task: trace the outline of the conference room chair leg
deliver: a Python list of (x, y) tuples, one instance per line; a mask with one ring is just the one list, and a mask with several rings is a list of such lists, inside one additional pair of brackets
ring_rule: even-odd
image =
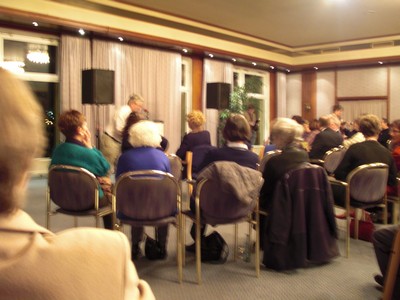
[(196, 261), (197, 279), (199, 285), (200, 285), (202, 280), (201, 277), (201, 240), (200, 233), (201, 229), (200, 222), (199, 220), (197, 221), (196, 222), (196, 240), (195, 244), (196, 248)]
[(234, 261), (236, 261), (238, 257), (238, 224), (235, 224), (234, 227)]
[(259, 213), (256, 213), (256, 217), (255, 232), (256, 236), (255, 253), (255, 261), (256, 275), (258, 279), (260, 275), (260, 237), (259, 230), (260, 232), (259, 223)]
[(178, 273), (178, 277), (179, 283), (182, 283), (182, 240), (182, 236), (181, 218), (183, 217), (179, 216), (178, 216), (177, 220), (178, 219), (176, 227), (177, 235), (177, 255)]

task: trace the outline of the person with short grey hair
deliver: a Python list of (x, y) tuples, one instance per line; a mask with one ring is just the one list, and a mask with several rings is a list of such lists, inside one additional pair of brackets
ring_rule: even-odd
[(308, 156), (312, 159), (322, 159), (327, 151), (342, 144), (343, 138), (338, 130), (340, 126), (340, 121), (338, 124), (334, 119), (332, 115), (322, 116), (319, 120), (321, 132), (317, 134), (312, 145)]
[(260, 192), (260, 207), (264, 209), (268, 210), (270, 206), (269, 200), (272, 199), (274, 189), (277, 183), (285, 173), (294, 168), (309, 160), (307, 152), (300, 146), (300, 142), (302, 141), (303, 127), (294, 120), (287, 118), (278, 118), (273, 122), (270, 135), (271, 137), (272, 143), (276, 145), (277, 149), (282, 150), (282, 154), (271, 157), (266, 163), (263, 174), (264, 182)]
[[(273, 195), (276, 185), (287, 172), (297, 167), (306, 162), (309, 162), (308, 154), (300, 145), (302, 139), (303, 127), (294, 120), (287, 118), (278, 118), (273, 122), (270, 135), (272, 142), (276, 145), (277, 149), (282, 150), (281, 154), (273, 156), (266, 162), (263, 173), (264, 183), (260, 192), (260, 208), (267, 211), (271, 210)], [(260, 215), (260, 228), (264, 228), (266, 218)], [(263, 237), (263, 233), (261, 229), (259, 237)], [(261, 243), (262, 245), (264, 239), (260, 238)]]
[(116, 165), (117, 160), (120, 154), (122, 139), (122, 133), (127, 119), (129, 115), (133, 112), (137, 113), (141, 117), (139, 118), (144, 118), (144, 101), (143, 97), (137, 94), (132, 94), (129, 98), (126, 104), (120, 107), (116, 112), (114, 116), (112, 121), (107, 125), (104, 132), (101, 136), (100, 143), (100, 149), (104, 156), (107, 160), (111, 166), (110, 173), (114, 173), (114, 169)]

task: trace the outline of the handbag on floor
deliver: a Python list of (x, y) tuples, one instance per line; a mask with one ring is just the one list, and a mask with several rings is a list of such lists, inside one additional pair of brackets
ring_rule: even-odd
[(229, 248), (222, 236), (216, 231), (213, 231), (211, 234), (203, 238), (201, 242), (201, 259), (203, 262), (207, 262), (216, 264), (220, 264), (225, 263), (229, 255)]
[[(375, 229), (375, 226), (369, 214), (370, 213), (365, 212), (362, 220), (359, 220), (359, 227), (358, 238), (361, 240), (367, 241), (368, 242), (372, 242), (372, 235)], [(350, 224), (350, 235), (353, 239), (355, 231), (354, 229), (355, 225), (355, 221), (354, 218), (352, 218)]]

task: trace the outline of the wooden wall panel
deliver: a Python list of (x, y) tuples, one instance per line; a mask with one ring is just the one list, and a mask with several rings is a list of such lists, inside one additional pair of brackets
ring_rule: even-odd
[(316, 78), (317, 80), (316, 72), (312, 71), (310, 72), (306, 72), (302, 73), (302, 117), (305, 119), (310, 121), (316, 118), (316, 97), (317, 89)]
[(203, 84), (202, 86), (203, 78), (203, 59), (201, 58), (193, 57), (192, 60), (192, 109), (195, 110), (202, 110), (202, 90)]

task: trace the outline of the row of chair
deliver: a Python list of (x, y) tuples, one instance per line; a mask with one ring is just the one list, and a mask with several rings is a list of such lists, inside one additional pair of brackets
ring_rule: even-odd
[[(182, 267), (185, 259), (184, 236), (185, 229), (183, 216), (188, 216), (200, 229), (200, 224), (206, 224), (207, 220), (204, 216), (200, 217), (200, 213), (192, 214), (190, 210), (182, 208), (182, 195), (178, 172), (180, 160), (175, 157), (171, 157), (172, 172), (176, 172), (176, 177), (171, 174), (153, 170), (128, 172), (120, 176), (114, 185), (112, 203), (104, 207), (99, 207), (98, 192), (98, 183), (96, 177), (85, 169), (63, 165), (55, 165), (50, 168), (48, 176), (47, 199), (47, 210), (46, 227), (50, 228), (50, 217), (57, 213), (63, 213), (74, 217), (74, 225), (77, 226), (77, 217), (90, 215), (96, 218), (96, 227), (98, 227), (100, 218), (108, 214), (113, 214), (113, 222), (118, 230), (119, 225), (128, 224), (132, 226), (158, 226), (166, 224), (174, 224), (177, 229), (177, 261), (179, 282), (182, 282)], [(258, 219), (258, 195), (253, 201), (245, 206), (239, 201), (231, 201), (229, 204), (232, 210), (243, 211), (229, 220), (225, 214), (214, 215), (210, 224), (214, 225), (223, 224), (235, 224), (235, 260), (237, 256), (237, 246), (238, 222), (249, 221), (249, 234), (253, 225), (256, 230), (256, 243), (259, 244)], [(196, 204), (198, 208), (197, 212), (204, 208), (200, 201), (206, 199), (210, 193), (215, 193), (215, 186), (212, 179), (204, 179), (199, 184), (196, 190)], [(196, 244), (198, 248), (196, 252), (197, 282), (201, 284), (201, 255), (200, 250), (201, 242), (199, 229), (196, 235)], [(257, 276), (259, 275), (259, 248), (257, 246), (255, 265)], [(259, 188), (261, 188), (262, 182), (261, 174), (259, 174)], [(59, 207), (52, 209), (52, 201)], [(233, 200), (226, 196), (225, 200)], [(253, 212), (256, 217), (252, 218)]]

